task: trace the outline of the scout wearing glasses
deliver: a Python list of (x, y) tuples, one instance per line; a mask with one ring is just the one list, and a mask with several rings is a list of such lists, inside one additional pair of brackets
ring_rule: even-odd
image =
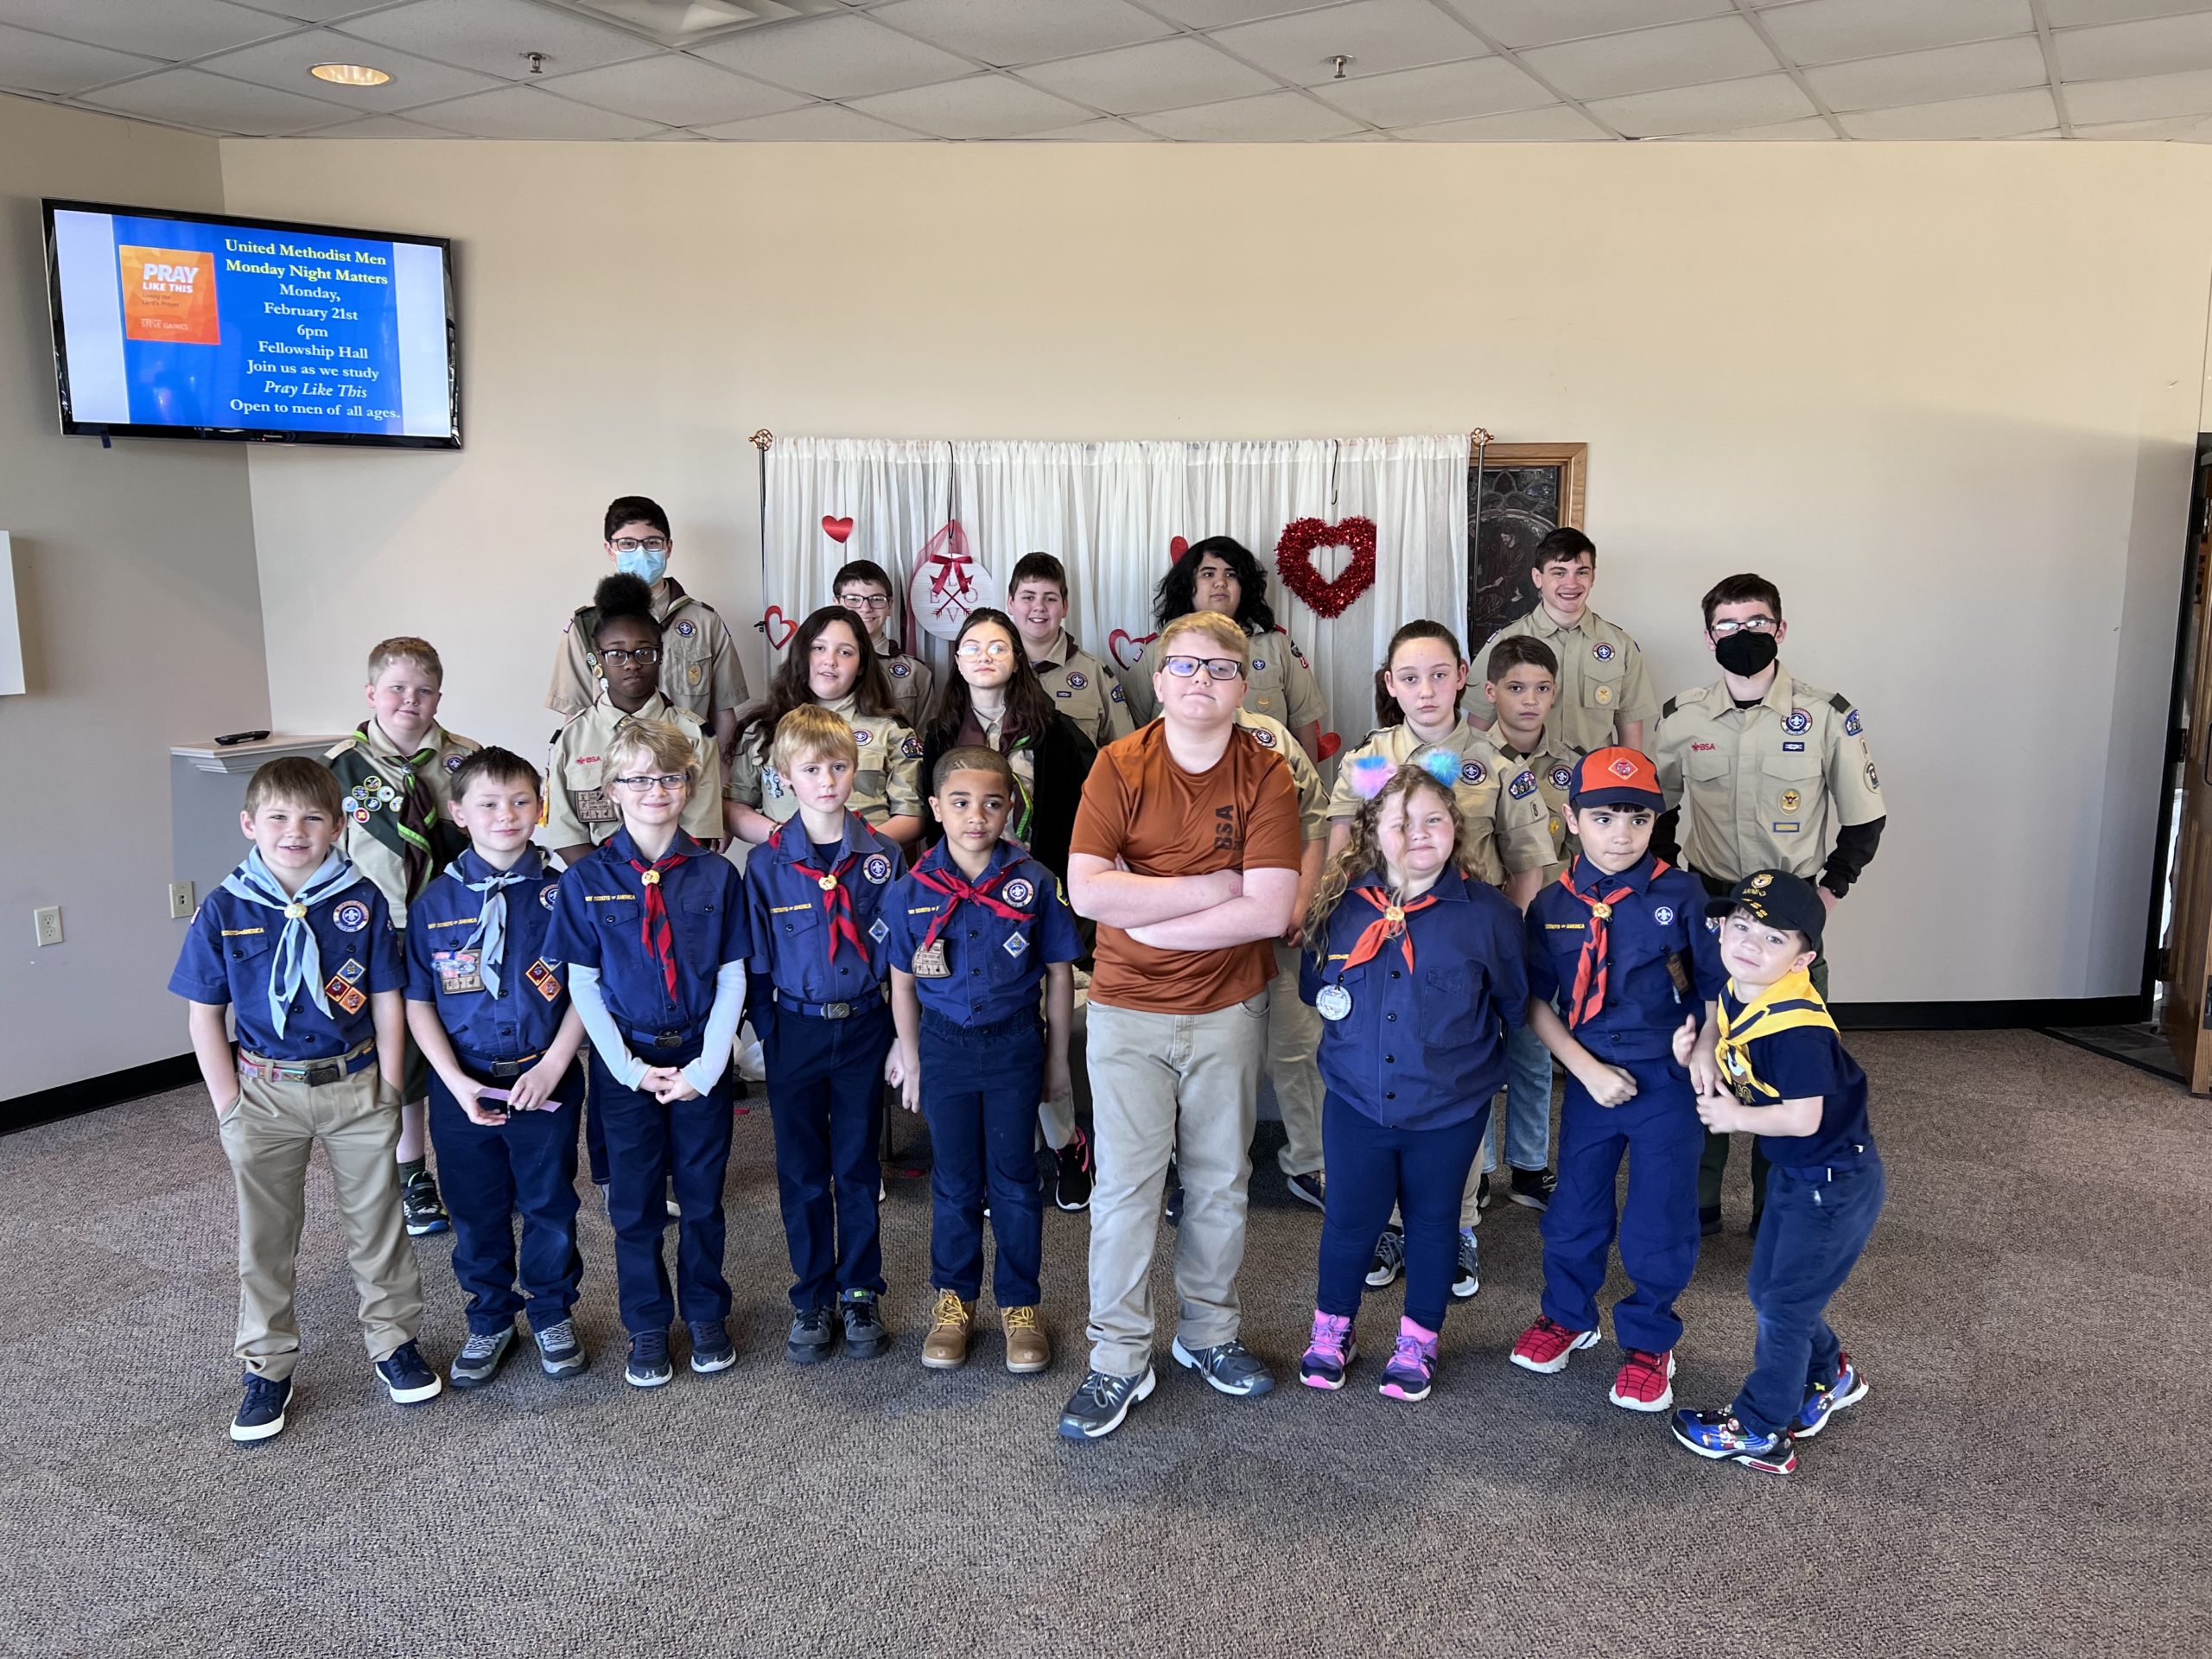
[(932, 668), (919, 658), (906, 653), (899, 641), (887, 632), (894, 612), (892, 585), (887, 572), (874, 561), (858, 560), (845, 564), (834, 576), (831, 590), (836, 603), (858, 616), (868, 629), (871, 644), (884, 670), (899, 715), (910, 729), (918, 732), (931, 706), (935, 680)]
[(597, 659), (606, 688), (588, 707), (566, 722), (554, 740), (548, 771), (545, 837), (564, 865), (572, 867), (620, 828), (621, 814), (607, 785), (615, 736), (633, 721), (649, 721), (671, 725), (692, 738), (696, 779), (687, 799), (683, 828), (694, 838), (716, 845), (721, 833), (720, 750), (696, 716), (671, 704), (658, 688), (662, 627), (652, 613), (650, 591), (638, 576), (619, 574), (603, 579), (594, 594)]

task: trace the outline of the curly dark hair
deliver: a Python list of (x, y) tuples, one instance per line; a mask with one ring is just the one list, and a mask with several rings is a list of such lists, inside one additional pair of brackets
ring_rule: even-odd
[(1197, 569), (1210, 556), (1230, 564), (1240, 584), (1240, 600), (1235, 620), (1249, 635), (1273, 632), (1278, 626), (1266, 595), (1266, 575), (1255, 555), (1233, 537), (1216, 535), (1191, 544), (1157, 585), (1154, 608), (1155, 626), (1160, 626), (1196, 609), (1193, 597)]
[(619, 572), (606, 576), (595, 587), (593, 603), (598, 615), (594, 626), (594, 644), (600, 630), (614, 620), (633, 620), (650, 629), (657, 637), (664, 633), (664, 625), (652, 613), (651, 587), (637, 575)]
[(852, 612), (833, 603), (814, 611), (800, 625), (771, 680), (767, 699), (742, 721), (738, 736), (741, 743), (756, 730), (763, 734), (763, 751), (784, 715), (795, 709), (817, 703), (810, 684), (809, 666), (811, 645), (830, 625), (842, 625), (855, 638), (861, 661), (853, 687), (856, 710), (865, 715), (903, 720), (893, 697), (888, 677), (869, 639), (868, 629)]

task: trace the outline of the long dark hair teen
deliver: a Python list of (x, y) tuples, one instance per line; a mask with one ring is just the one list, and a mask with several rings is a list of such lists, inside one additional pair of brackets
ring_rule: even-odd
[(1273, 631), (1278, 626), (1266, 595), (1266, 575), (1254, 554), (1231, 537), (1216, 535), (1192, 543), (1158, 583), (1153, 612), (1156, 626), (1193, 611), (1196, 570), (1210, 556), (1230, 565), (1239, 584), (1240, 598), (1235, 619), (1249, 635)]
[(801, 623), (770, 683), (767, 699), (741, 722), (738, 738), (741, 743), (756, 730), (771, 737), (784, 715), (797, 708), (817, 702), (810, 683), (810, 650), (816, 640), (830, 626), (840, 626), (856, 642), (860, 662), (853, 686), (856, 711), (868, 716), (902, 719), (893, 698), (887, 676), (869, 639), (868, 629), (853, 613), (835, 603), (817, 609)]
[(1014, 669), (1005, 685), (1005, 713), (1001, 728), (1002, 741), (1008, 751), (1023, 738), (1040, 741), (1058, 710), (1030, 664), (1020, 637), (1010, 618), (1000, 610), (983, 607), (969, 611), (951, 644), (955, 671), (941, 678), (923, 733), (928, 741), (948, 747), (954, 745), (972, 709), (971, 687), (958, 670), (959, 647), (978, 627), (987, 626), (1001, 630), (1012, 649)]
[(1459, 665), (1465, 666), (1467, 660), (1456, 635), (1446, 624), (1423, 618), (1402, 626), (1390, 638), (1382, 664), (1375, 674), (1375, 701), (1378, 728), (1403, 724), (1404, 710), (1389, 690), (1389, 677), (1393, 659), (1404, 645), (1417, 640), (1433, 640), (1448, 646)]

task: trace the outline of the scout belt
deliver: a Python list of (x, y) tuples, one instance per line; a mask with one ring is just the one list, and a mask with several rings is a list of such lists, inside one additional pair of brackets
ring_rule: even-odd
[(279, 1061), (256, 1055), (241, 1048), (238, 1052), (239, 1069), (249, 1076), (270, 1080), (319, 1086), (334, 1083), (355, 1073), (374, 1060), (375, 1040), (370, 1038), (340, 1057), (317, 1061)]
[(831, 1020), (845, 1020), (888, 1001), (888, 986), (879, 986), (874, 992), (857, 1001), (822, 1003), (810, 1002), (789, 995), (779, 988), (774, 993), (774, 1001), (778, 1007), (799, 1015)]
[(456, 1058), (467, 1071), (495, 1080), (504, 1080), (520, 1077), (533, 1067), (542, 1057), (542, 1053), (533, 1053), (516, 1059), (497, 1061), (481, 1060), (457, 1052)]

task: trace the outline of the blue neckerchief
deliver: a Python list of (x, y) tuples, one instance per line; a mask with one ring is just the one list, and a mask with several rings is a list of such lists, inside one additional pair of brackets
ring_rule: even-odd
[(332, 1014), (321, 974), (319, 945), (306, 919), (308, 910), (365, 879), (360, 870), (334, 849), (296, 895), (287, 895), (255, 847), (242, 864), (221, 883), (222, 889), (249, 903), (281, 912), (286, 918), (272, 963), (268, 989), (270, 1018), (276, 1036), (283, 1036), (289, 999), (304, 985), (318, 1009), (327, 1018)]
[(507, 932), (506, 887), (538, 878), (543, 873), (543, 852), (531, 846), (516, 865), (503, 872), (495, 871), (483, 880), (470, 880), (462, 870), (463, 859), (448, 865), (445, 874), (480, 896), (480, 912), (475, 930), (460, 948), (480, 950), (478, 971), (489, 995), (496, 1000), (502, 995), (500, 976)]

